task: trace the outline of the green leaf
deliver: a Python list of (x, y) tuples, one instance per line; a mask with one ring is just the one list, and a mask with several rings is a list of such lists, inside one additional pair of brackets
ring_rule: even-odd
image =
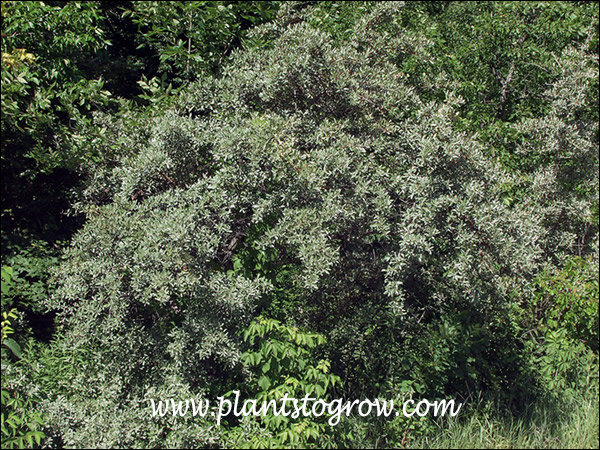
[(11, 338), (5, 338), (2, 344), (9, 348), (16, 357), (20, 359), (22, 356), (21, 348), (19, 344)]
[(262, 367), (262, 371), (263, 373), (267, 373), (270, 370), (271, 366), (271, 359), (269, 359)]
[(262, 388), (260, 389), (266, 390), (271, 386), (271, 382), (267, 376), (263, 375), (258, 379), (258, 385)]

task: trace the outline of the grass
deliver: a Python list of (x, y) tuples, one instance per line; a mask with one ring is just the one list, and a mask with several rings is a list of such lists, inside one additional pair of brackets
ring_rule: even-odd
[(586, 398), (580, 395), (567, 402), (551, 405), (539, 403), (530, 407), (522, 417), (516, 417), (509, 413), (497, 411), (489, 411), (490, 408), (479, 407), (465, 417), (449, 422), (436, 434), (417, 439), (410, 444), (410, 448), (576, 448), (599, 448), (599, 403), (597, 394), (592, 394)]

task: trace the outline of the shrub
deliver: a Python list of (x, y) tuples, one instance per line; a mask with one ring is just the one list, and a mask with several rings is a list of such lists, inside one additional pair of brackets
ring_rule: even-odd
[(534, 321), (543, 332), (555, 331), (559, 329), (565, 330), (571, 339), (580, 340), (596, 352), (598, 348), (598, 267), (589, 259), (576, 257), (567, 261), (562, 269), (540, 275), (536, 281), (537, 289), (533, 304)]
[[(42, 407), (51, 412), (49, 423), (67, 446), (153, 445), (156, 435), (130, 425), (143, 418), (142, 406), (152, 385), (159, 392), (214, 395), (251, 375), (241, 369), (243, 344), (238, 333), (264, 312), (327, 337), (326, 351), (334, 373), (340, 374), (349, 396), (378, 394), (387, 381), (401, 382), (410, 342), (460, 313), (467, 317), (458, 329), (472, 329), (474, 333), (459, 350), (464, 357), (474, 345), (482, 345), (481, 360), (474, 369), (464, 360), (467, 373), (487, 378), (482, 384), (493, 385), (497, 375), (493, 342), (478, 342), (507, 311), (516, 288), (531, 292), (536, 274), (580, 251), (597, 257), (597, 226), (589, 222), (598, 176), (581, 174), (588, 190), (564, 220), (560, 173), (542, 167), (533, 172), (532, 195), (516, 203), (506, 202), (505, 188), (522, 182), (519, 174), (508, 173), (488, 157), (476, 138), (455, 128), (463, 99), (449, 89), (442, 100), (427, 100), (398, 65), (403, 52), (427, 55), (427, 49), (405, 34), (396, 19), (401, 5), (385, 3), (357, 23), (352, 40), (336, 46), (328, 35), (302, 23), (290, 26), (268, 25), (254, 31), (254, 37), (275, 36), (272, 45), (238, 52), (220, 79), (205, 77), (183, 92), (169, 113), (148, 120), (130, 139), (137, 144), (89, 182), (86, 225), (77, 233), (56, 276), (57, 289), (47, 306), (56, 310), (65, 333), (62, 343), (66, 355), (86, 349), (92, 353), (86, 363), (74, 367), (73, 387), (62, 396), (49, 398)], [(180, 437), (205, 445), (220, 439), (219, 432), (203, 422)], [(450, 357), (442, 353), (428, 372), (448, 374)], [(449, 378), (446, 393), (461, 389)], [(440, 340), (459, 341), (440, 330)], [(103, 412), (121, 410), (121, 420)], [(583, 229), (587, 245), (577, 245)]]
[[(8, 375), (7, 367), (11, 359), (21, 359), (21, 349), (14, 339), (7, 337), (15, 332), (10, 321), (17, 318), (16, 309), (10, 311), (2, 313), (1, 334), (2, 383), (1, 398), (1, 420), (2, 448), (23, 448), (27, 445), (32, 448), (35, 442), (38, 446), (45, 435), (39, 429), (43, 422), (35, 407), (34, 399), (24, 397), (19, 391), (10, 388), (10, 382), (7, 382)], [(2, 267), (2, 295), (6, 292), (12, 270), (8, 267)]]
[[(294, 327), (287, 326), (276, 320), (259, 317), (244, 332), (244, 339), (252, 348), (241, 356), (243, 362), (254, 374), (250, 389), (244, 389), (247, 398), (256, 399), (259, 403), (273, 401), (279, 402), (277, 408), (281, 405), (281, 398), (302, 399), (306, 396), (329, 401), (329, 393), (339, 381), (339, 377), (329, 373), (330, 362), (325, 360), (316, 361), (312, 353), (316, 347), (324, 344), (325, 340), (321, 335), (303, 332)], [(242, 419), (240, 425), (228, 431), (228, 441), (232, 447), (261, 448), (324, 448), (331, 447), (332, 426), (327, 425), (328, 415), (318, 418), (295, 418), (283, 416), (266, 415), (259, 418), (251, 417)]]

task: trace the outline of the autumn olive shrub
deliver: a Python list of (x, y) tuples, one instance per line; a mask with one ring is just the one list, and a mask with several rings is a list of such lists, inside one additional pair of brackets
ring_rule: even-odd
[[(504, 350), (494, 348), (494, 331), (516, 292), (532, 292), (536, 273), (559, 265), (567, 256), (579, 251), (597, 256), (597, 226), (589, 222), (598, 176), (572, 168), (589, 193), (565, 210), (560, 173), (546, 168), (531, 173), (536, 192), (517, 203), (506, 200), (505, 187), (523, 183), (519, 175), (509, 174), (487, 157), (476, 137), (454, 130), (461, 98), (449, 90), (443, 102), (423, 101), (398, 63), (407, 55), (427, 55), (427, 42), (406, 36), (395, 21), (399, 6), (384, 4), (359, 22), (349, 41), (334, 47), (329, 36), (302, 23), (291, 26), (266, 25), (255, 31), (255, 39), (273, 39), (272, 44), (238, 53), (220, 79), (204, 78), (193, 85), (165, 115), (143, 122), (122, 140), (121, 156), (96, 168), (78, 207), (88, 215), (86, 225), (76, 235), (56, 276), (58, 287), (48, 306), (58, 311), (62, 333), (47, 364), (42, 360), (31, 376), (34, 389), (42, 389), (59, 360), (76, 354), (81, 362), (69, 368), (69, 382), (47, 388), (47, 398), (41, 403), (53, 443), (70, 446), (177, 446), (219, 444), (230, 422), (219, 428), (209, 418), (150, 418), (150, 398), (217, 397), (232, 389), (246, 386), (261, 375), (241, 356), (249, 350), (241, 334), (257, 315), (266, 316), (326, 336), (323, 354), (346, 389), (337, 393), (351, 397), (400, 395), (402, 389), (465, 396), (463, 373), (468, 387), (507, 387), (511, 368), (498, 362)], [(554, 136), (549, 122), (523, 124), (540, 138), (530, 143), (553, 151), (554, 139), (565, 135), (571, 150), (591, 158), (591, 138), (574, 142), (579, 133), (595, 132), (569, 124), (569, 109), (583, 99), (568, 97), (573, 106), (557, 100), (556, 121), (564, 121), (564, 135)], [(432, 347), (418, 338), (428, 332), (463, 349)], [(581, 85), (567, 80), (554, 89), (558, 98)], [(227, 441), (255, 442), (260, 438), (227, 436)], [(476, 325), (486, 335), (486, 342), (473, 335)], [(483, 345), (475, 362), (467, 352)], [(584, 76), (576, 65), (566, 77)], [(427, 349), (417, 355), (412, 343)], [(260, 422), (240, 430), (256, 430)]]

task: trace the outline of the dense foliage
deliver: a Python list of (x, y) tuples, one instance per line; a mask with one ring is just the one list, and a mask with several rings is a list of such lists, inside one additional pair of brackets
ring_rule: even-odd
[[(320, 397), (401, 399), (411, 396), (492, 401), (518, 416), (541, 397), (548, 402), (598, 397), (598, 3), (528, 2), (119, 2), (109, 6), (96, 2), (3, 2), (2, 113), (3, 211), (2, 330), (2, 432), (9, 447), (33, 440), (47, 447), (311, 447), (404, 446), (436, 433), (434, 420), (350, 416), (334, 427), (325, 420), (263, 418), (225, 421), (218, 426), (208, 418), (149, 416), (150, 399), (215, 398), (238, 389), (246, 398), (271, 399), (315, 393)], [(43, 215), (35, 214), (26, 200), (47, 183), (61, 195)], [(62, 218), (67, 204), (74, 221)], [(78, 182), (61, 181), (66, 172)]]

